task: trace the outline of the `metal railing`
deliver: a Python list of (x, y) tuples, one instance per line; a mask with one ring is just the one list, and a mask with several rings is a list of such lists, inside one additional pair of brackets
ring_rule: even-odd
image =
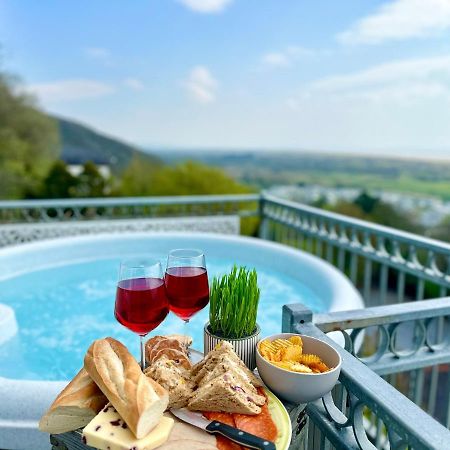
[(246, 194), (244, 195), (220, 195), (152, 197), (135, 197), (101, 198), (40, 200), (0, 201), (0, 223), (27, 223), (61, 221), (70, 221), (104, 219), (166, 217), (209, 215), (238, 214), (240, 217), (257, 216), (260, 196), (256, 194)]
[(450, 287), (450, 244), (342, 215), (263, 194), (261, 200), (261, 218), (260, 237), (294, 246), (310, 252), (331, 263), (348, 275), (352, 282), (359, 287), (367, 304), (374, 305), (436, 297), (444, 297)]
[[(341, 215), (263, 194), (260, 207), (262, 220), (259, 233), (262, 238), (290, 245), (309, 252), (329, 262), (345, 273), (359, 289), (367, 307), (446, 296), (450, 288), (450, 244), (426, 238), (409, 233)], [(450, 359), (429, 367), (420, 366), (412, 367), (397, 375), (387, 375), (386, 379), (416, 403), (448, 425), (448, 416), (444, 417), (436, 412), (436, 404), (446, 383), (443, 379), (442, 372), (448, 372)], [(388, 339), (382, 329), (373, 327), (365, 331), (360, 348), (361, 353), (372, 353), (381, 352)], [(410, 325), (417, 342), (424, 333), (423, 325), (415, 322)], [(445, 331), (443, 317), (437, 320), (435, 334), (439, 341)], [(420, 359), (420, 354), (413, 354), (410, 359), (415, 361)], [(404, 339), (405, 331), (403, 326), (400, 333)]]
[[(301, 305), (288, 305), (283, 308), (283, 332), (292, 332), (314, 336), (326, 341), (339, 351), (342, 357), (342, 368), (339, 383), (332, 392), (321, 399), (306, 406), (309, 423), (308, 428), (307, 449), (314, 450), (334, 448), (341, 449), (432, 449), (441, 450), (450, 448), (450, 432), (371, 370), (392, 374), (427, 365), (450, 360), (450, 343), (448, 337), (439, 341), (432, 341), (427, 329), (433, 319), (449, 317), (450, 311), (450, 298), (415, 303), (369, 308), (362, 310), (316, 315)], [(362, 330), (372, 326), (378, 326), (384, 330), (384, 345), (380, 346), (372, 359), (363, 360), (354, 356), (355, 343)], [(410, 351), (402, 353), (396, 348), (395, 337), (398, 326), (413, 320), (423, 324), (423, 334)], [(344, 350), (323, 332), (342, 332), (346, 338), (346, 346), (350, 351)], [(450, 393), (447, 388), (447, 395), (441, 399), (447, 410), (447, 421), (449, 416)], [(351, 326), (351, 332), (346, 331)]]

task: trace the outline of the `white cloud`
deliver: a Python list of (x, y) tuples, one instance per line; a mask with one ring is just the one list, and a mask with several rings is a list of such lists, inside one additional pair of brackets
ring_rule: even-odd
[(429, 36), (450, 28), (450, 0), (395, 0), (391, 2), (383, 4), (379, 9), (372, 14), (359, 20), (347, 30), (337, 35), (337, 40), (345, 44), (378, 44), (386, 41)]
[(111, 85), (93, 80), (81, 79), (74, 79), (70, 80), (62, 80), (51, 82), (34, 84), (27, 86), (27, 90), (36, 95), (39, 99), (45, 103), (50, 103), (72, 101), (89, 98), (101, 97), (113, 93), (116, 89)]
[(232, 3), (233, 0), (177, 0), (181, 3), (190, 9), (197, 12), (202, 13), (216, 13), (221, 12)]
[(450, 55), (444, 55), (439, 57), (407, 59), (380, 64), (364, 70), (343, 75), (330, 76), (310, 82), (302, 89), (298, 98), (289, 99), (287, 106), (291, 109), (297, 110), (302, 100), (308, 100), (326, 97), (332, 100), (347, 100), (380, 103), (393, 103), (406, 105), (412, 102), (418, 102), (431, 98), (438, 98), (450, 101)]
[(327, 77), (314, 82), (310, 85), (313, 89), (328, 90), (341, 90), (349, 88), (354, 89), (363, 86), (367, 86), (383, 84), (391, 82), (424, 79), (433, 76), (443, 75), (450, 78), (450, 55), (442, 55), (437, 57), (404, 59), (377, 65), (367, 69), (349, 74)]
[(216, 92), (218, 84), (217, 80), (212, 75), (208, 68), (204, 66), (195, 66), (190, 72), (188, 79), (184, 84), (189, 93), (194, 100), (200, 103), (207, 104), (215, 101), (216, 97)]
[(106, 65), (111, 65), (112, 63), (112, 55), (110, 51), (108, 49), (100, 47), (90, 47), (83, 50), (86, 56), (90, 59), (100, 62)]
[(127, 87), (131, 89), (136, 91), (140, 91), (144, 89), (145, 87), (142, 81), (136, 78), (130, 77), (123, 80), (123, 84)]
[(263, 63), (271, 66), (280, 67), (285, 67), (290, 66), (290, 61), (286, 54), (271, 52), (273, 53), (268, 53), (264, 55), (263, 54), (262, 61)]
[(308, 57), (313, 55), (316, 53), (314, 50), (310, 49), (304, 47), (291, 45), (287, 47), (282, 51), (275, 52), (271, 52), (267, 53), (262, 56), (261, 60), (263, 64), (268, 66), (282, 68), (291, 66), (294, 62), (296, 60), (302, 57)]
[[(311, 56), (316, 55), (317, 51), (312, 49), (301, 46), (293, 45), (291, 45), (286, 48), (286, 54), (291, 56), (292, 57), (298, 57)], [(323, 50), (322, 53), (324, 52)]]

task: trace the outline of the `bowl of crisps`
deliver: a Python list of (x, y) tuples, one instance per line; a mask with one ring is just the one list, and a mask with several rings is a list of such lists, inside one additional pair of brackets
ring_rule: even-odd
[(313, 337), (289, 333), (281, 333), (264, 338), (257, 344), (256, 361), (259, 374), (266, 385), (278, 396), (292, 403), (305, 403), (316, 400), (322, 397), (334, 387), (339, 377), (341, 366), (341, 358), (339, 353), (331, 346), (325, 342)]

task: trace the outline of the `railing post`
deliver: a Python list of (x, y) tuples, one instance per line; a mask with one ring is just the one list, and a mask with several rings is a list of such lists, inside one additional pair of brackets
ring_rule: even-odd
[(266, 240), (270, 240), (269, 219), (265, 216), (264, 211), (265, 201), (263, 192), (261, 193), (259, 201), (259, 215), (260, 219), (259, 234), (259, 238)]
[(313, 316), (313, 312), (301, 304), (291, 304), (289, 305), (284, 305), (282, 312), (282, 332), (287, 333), (292, 332), (296, 332), (296, 325), (305, 323), (312, 322)]

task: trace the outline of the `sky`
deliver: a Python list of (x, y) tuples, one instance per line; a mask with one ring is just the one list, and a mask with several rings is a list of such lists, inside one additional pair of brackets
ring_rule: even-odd
[(77, 120), (98, 130), (148, 148), (231, 149), (257, 149), (353, 152), (375, 155), (450, 157), (450, 0), (132, 0), (0, 0), (1, 69), (20, 75), (24, 89), (36, 95), (40, 106), (49, 112)]

